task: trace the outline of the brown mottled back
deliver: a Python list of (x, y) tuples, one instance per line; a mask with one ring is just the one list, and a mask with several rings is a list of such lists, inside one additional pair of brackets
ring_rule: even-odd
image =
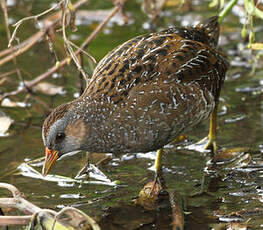
[(219, 30), (217, 17), (213, 17), (208, 21), (199, 24), (195, 27), (177, 27), (144, 36), (140, 36), (130, 40), (121, 45), (109, 53), (98, 65), (84, 94), (86, 96), (103, 97), (110, 103), (117, 104), (125, 99), (133, 87), (158, 79), (158, 84), (165, 84), (169, 82), (172, 84), (177, 84), (185, 82), (197, 81), (202, 85), (212, 91), (216, 98), (218, 97), (221, 85), (224, 79), (225, 73), (228, 65), (225, 57), (213, 48), (217, 43)]

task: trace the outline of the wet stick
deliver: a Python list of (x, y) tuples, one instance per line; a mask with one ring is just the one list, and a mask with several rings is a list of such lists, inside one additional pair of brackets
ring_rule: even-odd
[[(86, 48), (88, 45), (104, 27), (115, 14), (122, 8), (124, 3), (122, 4), (117, 4), (107, 17), (101, 22), (98, 26), (82, 44), (80, 48), (77, 50), (76, 50), (74, 54), (77, 55), (82, 52), (82, 50)], [(49, 77), (55, 72), (68, 63), (68, 57), (67, 57), (61, 61), (57, 64), (56, 64), (47, 71), (34, 79), (32, 81), (28, 82), (27, 87), (30, 88), (34, 86), (40, 82), (41, 81)], [(25, 91), (26, 89), (27, 88), (23, 87), (19, 89), (11, 92), (6, 93), (1, 96), (0, 97), (0, 101), (7, 97), (16, 95)], [(0, 66), (1, 64), (1, 59), (0, 61)]]

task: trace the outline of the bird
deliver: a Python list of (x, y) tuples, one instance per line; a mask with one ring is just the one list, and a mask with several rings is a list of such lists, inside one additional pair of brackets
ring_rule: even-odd
[(177, 26), (160, 31), (136, 37), (123, 43), (111, 51), (99, 62), (82, 95), (73, 101), (60, 105), (52, 111), (43, 123), (42, 136), (45, 148), (45, 160), (42, 171), (43, 176), (47, 175), (59, 157), (69, 152), (80, 150), (101, 153), (132, 153), (157, 151), (155, 162), (155, 179), (161, 176), (163, 147), (181, 134), (190, 130), (203, 120), (210, 118), (207, 148), (216, 153), (217, 146), (216, 141), (217, 111), (220, 93), (229, 64), (227, 56), (217, 48), (220, 28), (217, 15), (200, 22), (196, 25), (183, 27)]

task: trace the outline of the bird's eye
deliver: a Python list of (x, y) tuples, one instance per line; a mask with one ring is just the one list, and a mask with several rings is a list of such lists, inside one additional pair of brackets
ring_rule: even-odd
[(57, 133), (56, 137), (56, 141), (59, 142), (60, 142), (65, 138), (65, 134), (63, 133)]

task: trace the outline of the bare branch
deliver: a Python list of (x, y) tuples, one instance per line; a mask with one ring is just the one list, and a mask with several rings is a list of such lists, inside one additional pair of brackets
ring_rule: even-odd
[(65, 30), (67, 22), (66, 21), (67, 7), (68, 9), (69, 0), (66, 0), (64, 6), (64, 8), (62, 10), (62, 26), (63, 38), (66, 48), (74, 62), (77, 67), (77, 68), (81, 73), (86, 80), (88, 77), (87, 72), (86, 74), (79, 62), (78, 59), (75, 54), (72, 48), (66, 35), (66, 31)]
[[(0, 2), (4, 13), (5, 24), (7, 35), (7, 39), (10, 40), (11, 35), (8, 23), (8, 14), (6, 5), (6, 1), (2, 1)], [(25, 85), (24, 80), (22, 77), (22, 75), (20, 69), (19, 69), (17, 61), (16, 56), (13, 55), (13, 47), (11, 44), (10, 47), (12, 51), (12, 56), (13, 62), (15, 66), (16, 70), (16, 72), (21, 82)]]
[(22, 196), (21, 195), (21, 194), (19, 190), (14, 186), (10, 184), (4, 183), (0, 183), (0, 188), (5, 188), (9, 190), (12, 194), (14, 198)]
[(5, 188), (12, 192), (13, 198), (0, 198), (0, 206), (9, 207), (13, 207), (17, 208), (22, 211), (26, 213), (32, 214), (32, 213), (40, 211), (41, 209), (29, 202), (22, 197), (23, 195), (15, 186), (5, 183), (0, 183), (0, 188)]
[[(122, 8), (123, 4), (117, 4), (110, 13), (98, 26), (91, 34), (83, 43), (80, 48), (76, 51), (75, 50), (75, 55), (77, 55), (84, 49), (88, 46), (88, 45), (96, 36), (103, 28), (114, 15)], [(41, 81), (47, 78), (52, 74), (62, 67), (66, 64), (67, 64), (68, 58), (68, 57), (60, 61), (59, 65), (55, 65), (46, 72), (40, 75), (36, 78), (34, 80), (30, 81), (27, 83), (27, 87), (30, 88), (34, 86), (40, 82)], [(7, 93), (6, 93), (0, 97), (0, 101), (4, 99), (6, 97), (16, 95), (20, 93), (25, 91), (27, 89), (25, 87), (18, 89), (18, 90)]]
[(9, 39), (8, 47), (10, 47), (12, 43), (15, 38), (15, 36), (19, 27), (24, 21), (32, 19), (36, 20), (40, 17), (47, 14), (57, 8), (61, 3), (65, 1), (66, 0), (61, 0), (61, 1), (52, 7), (45, 11), (37, 15), (27, 17), (20, 20), (12, 26), (16, 27), (15, 28), (13, 32), (10, 41)]
[(17, 72), (15, 71), (17, 70), (11, 70), (11, 71), (1, 74), (0, 75), (0, 79), (3, 78), (4, 78)]
[(68, 39), (69, 44), (77, 49), (79, 49), (82, 51), (80, 52), (84, 54), (94, 63), (92, 64), (97, 64), (97, 62), (95, 58), (83, 49), (81, 49), (82, 48), (78, 46), (74, 43), (69, 40)]
[[(19, 56), (30, 48), (36, 43), (38, 42), (40, 38), (44, 36), (49, 29), (56, 26), (58, 24), (59, 20), (60, 19), (57, 19), (51, 23), (44, 28), (20, 44), (16, 45), (18, 46), (11, 47), (7, 49), (0, 52), (0, 57), (7, 55), (9, 55), (0, 60), (0, 66), (12, 60), (13, 56)], [(75, 5), (74, 3), (74, 8), (77, 9), (88, 1), (89, 0), (79, 0)], [(14, 53), (12, 52), (15, 51)]]
[[(85, 48), (97, 35), (109, 21), (119, 10), (120, 9), (122, 8), (122, 5), (119, 4), (114, 7), (114, 8), (107, 17), (107, 18), (104, 19), (96, 28), (91, 34), (84, 42), (81, 46), (81, 49), (85, 49)], [(79, 50), (76, 52), (80, 51), (82, 50)]]
[[(27, 39), (25, 40), (21, 43), (13, 47), (13, 49), (11, 48), (6, 49), (1, 51), (0, 53), (0, 57), (6, 56), (14, 51), (16, 51), (20, 50), (18, 54), (19, 55), (23, 53), (23, 52), (27, 50), (26, 48), (24, 51), (24, 47), (27, 46), (30, 48), (32, 46), (43, 36), (44, 30), (36, 33)], [(8, 61), (1, 61), (1, 65)]]
[(29, 202), (21, 197), (17, 197), (19, 198), (0, 198), (0, 205), (1, 207), (5, 207), (16, 208), (24, 212), (24, 213), (31, 214), (35, 212), (37, 212), (41, 210), (40, 208)]
[[(44, 229), (53, 229), (54, 226), (57, 229), (73, 229), (75, 225), (77, 227), (87, 223), (91, 225), (94, 230), (100, 230), (99, 225), (90, 217), (81, 211), (77, 209), (73, 208), (68, 208), (62, 209), (58, 214), (56, 211), (48, 209), (42, 209), (38, 207), (21, 197), (21, 192), (16, 188), (12, 185), (3, 183), (0, 183), (0, 187), (5, 188), (13, 192), (14, 198), (0, 198), (0, 207), (10, 207), (15, 208), (25, 213), (33, 214), (29, 216), (0, 216), (0, 225), (25, 225), (31, 222), (31, 227), (35, 229), (34, 226), (41, 224)], [(65, 219), (59, 217), (66, 214), (70, 218)]]
[(31, 219), (31, 216), (0, 216), (0, 226), (3, 225), (25, 225), (29, 223)]

